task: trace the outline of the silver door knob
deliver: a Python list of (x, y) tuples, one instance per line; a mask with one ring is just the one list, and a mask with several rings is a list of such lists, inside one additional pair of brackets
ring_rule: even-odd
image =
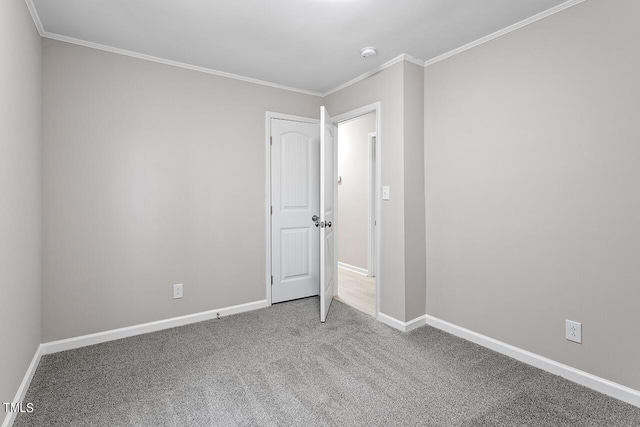
[(329, 221), (326, 223), (326, 226), (330, 228), (331, 226), (332, 228), (332, 223), (333, 222)]
[(312, 221), (317, 222), (319, 219), (320, 218), (316, 215), (313, 215), (312, 217)]

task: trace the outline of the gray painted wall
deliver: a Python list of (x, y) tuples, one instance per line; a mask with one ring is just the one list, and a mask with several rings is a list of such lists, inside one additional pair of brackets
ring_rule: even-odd
[[(43, 268), (43, 342), (265, 299), (265, 110), (314, 117), (319, 115), (320, 98), (205, 74), (45, 39), (43, 43), (44, 217)], [(184, 283), (184, 299), (173, 300), (171, 288), (173, 283)]]
[(368, 134), (375, 131), (375, 113), (371, 113), (340, 125), (338, 129), (338, 173), (342, 178), (342, 182), (338, 186), (338, 261), (367, 270), (368, 266), (368, 253), (369, 231), (368, 221), (369, 215), (369, 143)]
[[(0, 2), (0, 106), (0, 324), (2, 328), (2, 343), (0, 353), (0, 402), (11, 402), (40, 343), (41, 225), (41, 49), (40, 39), (24, 1), (12, 0)], [(0, 413), (0, 422), (5, 416), (3, 407)]]
[[(427, 313), (434, 316), (635, 389), (640, 389), (640, 340), (633, 327), (639, 324), (640, 230), (640, 124), (640, 58), (638, 54), (640, 2), (591, 0), (425, 69), (425, 138), (427, 234)], [(568, 342), (564, 339), (564, 319), (583, 322), (583, 345)]]
[(404, 196), (405, 246), (405, 304), (406, 308), (405, 321), (409, 321), (424, 315), (426, 311), (426, 274), (425, 261), (426, 257), (425, 238), (424, 135), (424, 68), (405, 61), (404, 68), (403, 100), (404, 104), (404, 178), (405, 192)]

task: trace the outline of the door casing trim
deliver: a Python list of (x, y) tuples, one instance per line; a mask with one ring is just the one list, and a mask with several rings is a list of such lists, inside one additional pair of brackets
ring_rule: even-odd
[(375, 228), (374, 221), (377, 225), (377, 207), (378, 203), (375, 197), (377, 193), (376, 158), (379, 154), (379, 149), (376, 132), (370, 132), (368, 135), (368, 164), (369, 174), (368, 190), (369, 194), (368, 213), (368, 231), (367, 266), (367, 276), (372, 277), (376, 277), (376, 258), (377, 236), (375, 232)]

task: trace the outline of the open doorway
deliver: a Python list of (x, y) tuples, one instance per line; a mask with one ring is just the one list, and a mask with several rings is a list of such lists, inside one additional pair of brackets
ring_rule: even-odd
[(338, 123), (338, 251), (338, 300), (372, 316), (376, 317), (376, 250), (377, 242), (376, 153), (376, 113), (373, 111)]
[[(380, 184), (381, 168), (380, 103), (376, 102), (330, 119), (325, 107), (321, 107), (321, 120), (270, 112), (266, 112), (266, 183), (267, 187), (266, 220), (266, 240), (267, 246), (266, 269), (267, 303), (271, 304), (320, 294), (320, 319), (324, 323), (333, 298), (340, 295), (340, 281), (344, 281), (342, 301), (373, 316), (378, 317), (380, 302), (380, 253), (379, 246), (381, 230), (380, 211), (381, 189)], [(338, 172), (338, 140), (339, 127), (366, 115), (375, 124), (366, 130), (368, 162), (365, 168), (368, 186), (364, 191), (367, 210), (367, 237), (363, 239), (367, 256), (366, 271), (349, 269), (348, 260), (342, 262), (342, 269), (338, 268), (340, 220)], [(348, 298), (349, 284), (360, 284), (363, 277), (368, 280), (368, 298)], [(349, 253), (350, 249), (346, 246), (341, 252)], [(345, 214), (349, 214), (348, 203)], [(340, 269), (344, 275), (339, 278)], [(345, 230), (350, 228), (347, 222)]]

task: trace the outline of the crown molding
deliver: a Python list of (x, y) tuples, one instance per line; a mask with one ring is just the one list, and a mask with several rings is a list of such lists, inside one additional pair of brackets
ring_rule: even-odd
[(208, 74), (237, 80), (265, 86), (283, 90), (305, 94), (319, 97), (323, 97), (321, 93), (291, 87), (235, 74), (180, 62), (127, 50), (104, 45), (47, 32), (46, 31), (40, 36), (50, 39), (77, 45), (144, 60), (172, 66)]
[(586, 1), (587, 0), (570, 0), (546, 10), (533, 16), (488, 35), (450, 51), (428, 60), (424, 62), (424, 68), (441, 61), (485, 43), (538, 21), (562, 11)]
[(35, 25), (41, 37), (104, 51), (195, 71), (217, 76), (224, 77), (283, 90), (305, 94), (318, 97), (325, 97), (339, 91), (382, 71), (400, 62), (405, 61), (424, 67), (429, 66), (516, 30), (581, 3), (587, 0), (570, 0), (519, 22), (426, 61), (414, 57), (407, 54), (402, 54), (367, 72), (338, 86), (323, 93), (296, 88), (230, 73), (171, 60), (95, 43), (53, 33), (47, 32), (44, 28), (32, 0), (25, 0)]
[(41, 37), (108, 52), (172, 66), (213, 75), (265, 86), (319, 97), (324, 96), (320, 93), (296, 88), (252, 78), (208, 68), (189, 64), (118, 48), (82, 40), (53, 33), (47, 32), (44, 28), (32, 0), (25, 0), (35, 25)]
[(426, 62), (420, 59), (419, 59), (407, 54), (403, 54), (403, 59), (406, 61), (422, 67), (424, 67), (425, 63)]
[(325, 97), (343, 89), (365, 79), (386, 69), (394, 65), (403, 61), (407, 61), (420, 66), (424, 67), (424, 61), (421, 60), (406, 54), (402, 54), (394, 58), (371, 70), (328, 91), (323, 93), (322, 96)]
[(33, 5), (33, 0), (25, 0), (25, 2), (39, 34), (42, 37), (45, 31), (34, 4)]

